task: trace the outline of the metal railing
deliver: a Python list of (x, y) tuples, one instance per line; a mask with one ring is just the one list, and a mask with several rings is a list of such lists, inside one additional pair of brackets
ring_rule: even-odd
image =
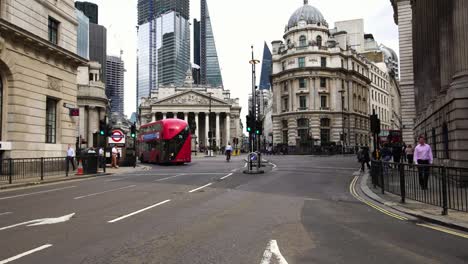
[[(35, 158), (13, 159), (0, 159), (0, 184), (12, 184), (12, 183), (24, 180), (31, 180), (33, 179), (42, 181), (47, 178), (58, 177), (68, 177), (71, 172), (72, 174), (72, 166), (70, 162), (68, 162), (66, 157), (55, 157), (51, 158)], [(98, 157), (82, 157), (81, 159), (84, 165), (91, 164), (97, 164), (97, 161), (92, 161)], [(75, 160), (75, 167), (79, 166)]]
[(442, 214), (446, 215), (449, 209), (459, 211), (468, 212), (468, 168), (461, 168), (440, 166), (428, 165), (418, 165), (377, 161), (372, 161), (371, 166), (371, 175), (373, 187), (380, 187), (382, 193), (389, 192), (401, 196), (401, 202), (405, 203), (406, 198), (435, 206), (442, 207)]

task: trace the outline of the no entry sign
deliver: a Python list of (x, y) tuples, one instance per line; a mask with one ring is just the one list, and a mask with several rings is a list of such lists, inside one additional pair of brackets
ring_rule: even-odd
[(108, 143), (111, 144), (125, 144), (125, 139), (126, 137), (121, 130), (114, 130), (111, 132), (111, 136), (109, 138)]

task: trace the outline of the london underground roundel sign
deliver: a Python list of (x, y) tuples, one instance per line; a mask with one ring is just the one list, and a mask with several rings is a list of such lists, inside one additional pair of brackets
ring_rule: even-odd
[(113, 130), (110, 137), (109, 138), (109, 143), (114, 144), (124, 144), (125, 142), (125, 136), (122, 131), (118, 130)]

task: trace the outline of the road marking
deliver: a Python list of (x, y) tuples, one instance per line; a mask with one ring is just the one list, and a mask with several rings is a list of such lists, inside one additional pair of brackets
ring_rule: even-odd
[(261, 261), (260, 264), (268, 264), (272, 263), (283, 264), (288, 264), (288, 263), (281, 253), (280, 251), (276, 240), (271, 240), (268, 244)]
[(165, 200), (165, 201), (158, 203), (142, 209), (126, 215), (120, 217), (112, 220), (108, 221), (108, 223), (114, 223), (122, 220), (135, 215), (151, 209), (158, 206), (165, 204), (171, 201), (172, 200)]
[(0, 216), (12, 214), (12, 212), (3, 212), (5, 213), (0, 213)]
[(231, 173), (227, 175), (219, 179), (223, 180), (233, 175), (233, 173)]
[(32, 220), (12, 225), (0, 228), (0, 232), (1, 231), (25, 225), (30, 226), (44, 225), (49, 224), (53, 224), (65, 222), (71, 219), (75, 214), (74, 212), (73, 214), (71, 214), (56, 218), (45, 218)]
[(213, 184), (214, 183), (209, 183), (205, 185), (197, 188), (190, 191), (188, 192), (191, 193), (192, 193), (207, 187)]
[(121, 190), (131, 188), (136, 187), (136, 185), (129, 185), (131, 186), (127, 186), (115, 189), (105, 191), (91, 194), (82, 196), (75, 197), (74, 199), (76, 200), (86, 198), (103, 194), (107, 193)]
[(231, 171), (231, 172), (235, 172), (239, 169), (234, 169), (232, 170)]
[(355, 189), (355, 186), (359, 176), (355, 176), (351, 183), (349, 187), (350, 193), (358, 200), (379, 211), (387, 215), (397, 219), (400, 220), (404, 221), (408, 220), (407, 218), (399, 215), (395, 213), (389, 211), (377, 205), (366, 200), (365, 200), (358, 195)]
[(468, 235), (466, 234), (461, 233), (448, 229), (441, 227), (425, 224), (416, 224), (416, 225), (424, 227), (438, 231), (453, 235), (464, 238), (468, 239)]
[(182, 176), (187, 175), (185, 174), (179, 174), (172, 176), (156, 180), (155, 181), (155, 182), (168, 180), (171, 179)]
[(276, 169), (277, 167), (277, 165), (271, 162), (268, 163), (273, 166), (273, 169)]
[(247, 167), (248, 163), (245, 163), (244, 168)]
[(42, 191), (25, 194), (11, 196), (5, 197), (1, 197), (0, 200), (4, 200), (16, 198), (28, 196), (32, 196), (33, 195), (46, 193), (63, 190), (74, 188), (78, 187), (76, 186), (68, 186), (70, 187), (66, 187), (54, 189)]
[(9, 258), (4, 260), (0, 261), (0, 264), (4, 264), (17, 260), (21, 258), (39, 251), (43, 250), (52, 246), (52, 244), (46, 244), (44, 245), (31, 250), (25, 252)]

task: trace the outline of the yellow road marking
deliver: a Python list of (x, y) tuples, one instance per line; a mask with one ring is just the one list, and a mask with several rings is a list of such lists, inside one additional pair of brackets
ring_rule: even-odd
[(404, 221), (409, 220), (406, 218), (391, 212), (375, 204), (365, 200), (358, 195), (355, 189), (355, 186), (357, 181), (359, 177), (357, 176), (355, 176), (351, 183), (349, 187), (350, 191), (351, 194), (358, 200), (375, 209), (387, 215), (397, 219), (400, 220)]
[(416, 224), (419, 226), (425, 227), (431, 229), (442, 232), (449, 234), (468, 239), (468, 235), (466, 234), (461, 233), (448, 229), (442, 227), (434, 226), (426, 224)]

